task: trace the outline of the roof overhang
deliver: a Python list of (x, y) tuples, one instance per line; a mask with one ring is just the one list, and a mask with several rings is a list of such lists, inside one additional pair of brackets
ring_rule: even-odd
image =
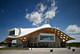
[(11, 37), (7, 37), (5, 40), (5, 41), (16, 40), (24, 40), (24, 36), (25, 37), (27, 41), (31, 38), (29, 37), (31, 37), (36, 33), (50, 33), (54, 34), (64, 42), (68, 41), (69, 40), (75, 40), (75, 39), (66, 34), (58, 29), (54, 28), (48, 28), (50, 27), (46, 28), (42, 28), (33, 32), (29, 33), (30, 34), (25, 34), (25, 35), (12, 38)]

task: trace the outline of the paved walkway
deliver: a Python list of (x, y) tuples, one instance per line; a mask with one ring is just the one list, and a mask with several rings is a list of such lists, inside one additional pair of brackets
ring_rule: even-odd
[[(17, 51), (19, 50), (15, 51), (17, 50), (5, 51), (0, 51), (0, 54), (80, 54), (80, 48), (71, 48), (70, 50), (66, 48), (53, 48), (52, 47), (53, 51), (54, 52), (50, 52), (50, 50), (51, 48), (33, 48), (32, 50), (27, 50), (29, 51), (25, 50), (21, 50)], [(75, 49), (75, 52), (72, 51), (72, 49)]]

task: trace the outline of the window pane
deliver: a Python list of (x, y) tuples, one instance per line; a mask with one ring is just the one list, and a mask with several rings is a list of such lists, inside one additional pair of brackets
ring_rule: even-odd
[(10, 31), (9, 35), (15, 35), (15, 31)]
[(40, 35), (40, 41), (45, 42), (55, 41), (54, 40), (54, 36), (46, 35)]

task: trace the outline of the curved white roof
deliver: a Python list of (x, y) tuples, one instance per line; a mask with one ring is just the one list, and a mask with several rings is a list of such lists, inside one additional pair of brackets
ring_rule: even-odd
[(13, 38), (20, 37), (33, 32), (40, 29), (45, 28), (51, 28), (50, 24), (45, 24), (41, 26), (36, 28), (20, 28), (20, 35), (18, 36), (7, 36), (11, 38), (12, 37)]
[(45, 24), (40, 27), (34, 28), (21, 28), (21, 32), (20, 36), (24, 36), (23, 35), (31, 33), (42, 28), (50, 28), (52, 27), (48, 24)]

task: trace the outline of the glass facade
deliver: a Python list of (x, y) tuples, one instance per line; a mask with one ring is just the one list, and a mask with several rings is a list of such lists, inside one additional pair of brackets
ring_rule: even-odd
[(15, 31), (10, 31), (9, 34), (10, 35), (12, 36), (15, 35)]
[(40, 42), (54, 42), (55, 40), (55, 36), (53, 35), (40, 35)]

